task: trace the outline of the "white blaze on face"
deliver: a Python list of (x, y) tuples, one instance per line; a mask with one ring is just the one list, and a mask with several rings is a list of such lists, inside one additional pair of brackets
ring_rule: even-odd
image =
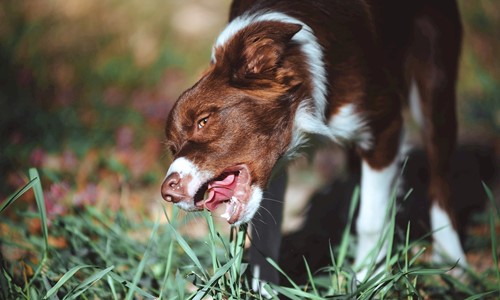
[(183, 179), (187, 177), (191, 177), (186, 190), (190, 198), (193, 198), (203, 183), (210, 179), (214, 175), (207, 171), (200, 171), (191, 161), (184, 157), (179, 157), (172, 163), (166, 175), (167, 178), (170, 175), (175, 172), (179, 174), (181, 179)]

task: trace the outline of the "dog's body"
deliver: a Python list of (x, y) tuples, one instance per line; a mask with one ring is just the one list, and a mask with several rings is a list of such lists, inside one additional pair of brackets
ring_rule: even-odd
[(232, 224), (240, 224), (251, 220), (259, 206), (275, 165), (292, 156), (313, 136), (321, 136), (342, 144), (349, 143), (355, 147), (362, 160), (361, 201), (357, 226), (359, 238), (356, 262), (364, 278), (363, 261), (375, 246), (384, 229), (386, 210), (398, 171), (398, 155), (402, 128), (401, 109), (407, 96), (416, 120), (421, 125), (431, 173), (429, 193), (433, 203), (431, 210), (432, 228), (440, 230), (433, 234), (436, 252), (465, 264), (465, 259), (454, 225), (456, 221), (450, 208), (449, 159), (456, 140), (455, 85), (461, 37), (461, 28), (457, 8), (453, 0), (425, 0), (405, 1), (393, 0), (255, 1), (235, 0), (231, 6), (229, 23), (215, 43), (210, 67), (195, 85), (182, 94), (170, 113), (166, 126), (167, 142), (175, 158), (162, 187), (162, 197), (189, 211), (206, 209), (215, 210), (222, 202), (227, 205), (224, 217)]

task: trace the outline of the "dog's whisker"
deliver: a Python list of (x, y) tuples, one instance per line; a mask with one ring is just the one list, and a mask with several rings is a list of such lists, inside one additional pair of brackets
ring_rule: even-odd
[(263, 216), (261, 212), (259, 210), (258, 212), (257, 210), (256, 215), (260, 216), (257, 218), (255, 215), (254, 218), (251, 220), (255, 221), (258, 221), (263, 224), (268, 224), (263, 220)]
[[(260, 234), (258, 230), (256, 229), (257, 227), (256, 228), (255, 224), (253, 220), (249, 222), (251, 224), (251, 228), (253, 228), (252, 233), (255, 233), (256, 234), (258, 239), (260, 239)], [(251, 241), (253, 244), (253, 238), (255, 237), (251, 237)]]
[(266, 211), (273, 220), (275, 225), (276, 224), (278, 223), (273, 215), (270, 210), (262, 206), (260, 208), (264, 211)]
[(262, 198), (262, 201), (266, 201), (280, 203), (284, 203), (284, 200), (280, 200), (271, 198)]

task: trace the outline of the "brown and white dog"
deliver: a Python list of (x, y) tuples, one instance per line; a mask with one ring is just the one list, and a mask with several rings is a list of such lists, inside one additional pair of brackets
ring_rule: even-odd
[(385, 214), (395, 179), (398, 175), (398, 157), (402, 127), (401, 108), (408, 102), (417, 123), (421, 125), (431, 173), (429, 193), (432, 200), (431, 218), (436, 255), (467, 264), (455, 229), (456, 222), (450, 206), (449, 159), (456, 140), (455, 87), (461, 39), (461, 24), (454, 0), (325, 0), (305, 1), (299, 0), (239, 1), (232, 2), (229, 24), (216, 39), (209, 68), (197, 83), (182, 94), (170, 112), (166, 126), (167, 144), (174, 157), (162, 187), (162, 197), (187, 211), (214, 210), (221, 205), (226, 205), (224, 216), (230, 224), (238, 225), (250, 221), (258, 209), (275, 166), (296, 154), (315, 135), (343, 144), (349, 143), (355, 147), (362, 160), (361, 201), (356, 225), (359, 238), (356, 257), (361, 279), (366, 275), (361, 263), (376, 245), (385, 227)]

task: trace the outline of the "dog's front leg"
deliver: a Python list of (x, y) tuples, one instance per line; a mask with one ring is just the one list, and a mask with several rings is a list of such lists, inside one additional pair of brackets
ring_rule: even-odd
[(378, 133), (374, 136), (374, 142), (373, 147), (368, 150), (361, 149), (362, 165), (360, 203), (359, 212), (356, 224), (358, 238), (358, 242), (355, 259), (355, 266), (358, 270), (357, 277), (358, 281), (363, 281), (371, 271), (376, 271), (370, 269), (374, 262), (378, 263), (387, 253), (387, 239), (381, 241), (386, 226), (389, 213), (388, 207), (394, 187), (394, 183), (398, 173), (399, 167), (398, 155), (399, 149), (399, 141), (401, 129), (401, 116), (397, 113), (394, 114), (389, 122), (373, 123), (376, 125), (372, 132)]
[(357, 276), (357, 280), (363, 281), (371, 270), (369, 269), (373, 262), (378, 262), (387, 254), (387, 244), (385, 240), (380, 244), (387, 221), (388, 211), (388, 206), (393, 188), (394, 179), (398, 171), (398, 165), (395, 158), (392, 163), (383, 169), (379, 170), (373, 168), (365, 161), (362, 162), (361, 195), (361, 201), (356, 226), (358, 238), (358, 242), (355, 260), (355, 265), (359, 270)]
[(286, 172), (282, 170), (271, 182), (268, 189), (264, 193), (260, 208), (252, 220), (251, 225), (251, 232), (250, 261), (252, 281), (252, 289), (266, 296), (266, 292), (262, 288), (264, 283), (268, 283), (279, 284), (279, 274), (277, 270), (265, 260), (268, 257), (278, 263), (281, 244), (281, 227), (283, 215), (284, 197), (286, 188), (287, 178)]

